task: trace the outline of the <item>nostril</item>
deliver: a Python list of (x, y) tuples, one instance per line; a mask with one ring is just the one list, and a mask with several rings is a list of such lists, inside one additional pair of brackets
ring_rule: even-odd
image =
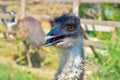
[(52, 36), (56, 35), (55, 34), (54, 31), (50, 31), (47, 35)]
[(51, 33), (51, 36), (54, 36), (54, 33)]

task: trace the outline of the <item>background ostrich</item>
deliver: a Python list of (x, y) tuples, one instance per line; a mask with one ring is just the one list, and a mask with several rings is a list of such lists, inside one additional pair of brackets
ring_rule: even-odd
[(31, 17), (26, 17), (21, 20), (20, 19), (16, 25), (15, 27), (14, 25), (14, 30), (13, 28), (15, 36), (19, 39), (22, 40), (23, 44), (24, 42), (25, 49), (24, 54), (26, 55), (29, 67), (32, 67), (32, 63), (30, 57), (30, 53), (29, 55), (30, 51), (29, 53), (30, 45), (37, 47), (36, 48), (42, 47), (45, 42), (45, 38), (44, 40), (45, 34), (42, 28), (41, 27), (41, 26), (38, 20), (35, 19)]
[[(3, 17), (1, 20), (3, 24), (5, 29), (8, 30), (12, 30), (13, 26), (17, 24), (17, 19), (15, 19), (15, 13), (12, 9), (10, 12), (8, 12), (11, 17), (12, 18), (7, 19), (3, 19)], [(9, 40), (10, 38), (14, 38), (10, 35), (7, 34), (9, 33), (4, 33), (4, 35), (5, 39)]]
[(82, 46), (83, 46), (82, 42), (83, 36), (82, 38), (83, 32), (80, 24), (80, 20), (79, 17), (78, 17), (73, 14), (63, 14), (62, 16), (54, 18), (54, 20), (52, 22), (52, 27), (51, 31), (47, 34), (46, 39), (46, 43), (47, 47), (49, 45), (53, 45), (53, 44), (57, 46), (60, 50), (61, 53), (60, 54), (61, 57), (60, 62), (60, 66), (57, 73), (55, 78), (57, 79), (55, 80), (83, 80), (84, 70), (84, 55)]
[[(6, 30), (5, 33), (11, 34), (15, 36), (16, 38), (21, 40), (23, 43), (25, 47), (25, 52), (24, 50), (23, 55), (25, 55), (27, 59), (28, 63), (28, 66), (31, 67), (32, 67), (32, 62), (30, 58), (29, 49), (30, 51), (30, 45), (35, 46), (37, 48), (41, 47), (45, 42), (44, 37), (45, 37), (45, 33), (44, 33), (43, 29), (42, 29), (40, 24), (39, 21), (31, 17), (24, 17), (24, 18), (19, 20), (15, 23), (14, 24), (15, 20), (15, 16), (12, 10), (11, 13), (10, 11), (12, 17), (10, 18), (12, 19), (8, 19), (10, 20), (5, 22), (4, 23), (4, 19), (3, 22), (5, 26), (8, 26), (6, 27), (11, 29)], [(12, 26), (11, 24), (10, 27), (8, 27), (9, 22), (11, 21)]]

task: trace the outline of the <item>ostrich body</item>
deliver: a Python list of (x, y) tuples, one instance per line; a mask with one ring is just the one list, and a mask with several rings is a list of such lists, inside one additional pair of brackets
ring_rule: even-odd
[(24, 17), (24, 18), (20, 20), (16, 20), (15, 17), (15, 13), (12, 9), (9, 13), (11, 17), (10, 19), (4, 20), (6, 19), (1, 19), (2, 23), (3, 21), (4, 26), (7, 30), (4, 32), (6, 37), (7, 38), (8, 38), (7, 34), (12, 34), (12, 36), (14, 36), (22, 41), (24, 45), (25, 49), (26, 50), (22, 53), (27, 57), (28, 65), (30, 67), (32, 67), (32, 60), (31, 62), (29, 51), (30, 45), (34, 46), (38, 48), (42, 46), (43, 46), (44, 42), (45, 44), (45, 38), (44, 40), (45, 34), (38, 20), (37, 20), (32, 17)]
[[(44, 40), (45, 34), (38, 20), (35, 19), (31, 17), (24, 17), (23, 19), (19, 20), (15, 23), (14, 23), (15, 21), (15, 14), (14, 16), (13, 12), (10, 12), (12, 17), (12, 18), (8, 20), (10, 21), (6, 21), (6, 23), (3, 21), (6, 26), (8, 29), (8, 31), (5, 31), (9, 34), (11, 34), (18, 39), (20, 39), (23, 43), (25, 48), (25, 52), (24, 50), (23, 55), (25, 55), (27, 59), (28, 63), (28, 66), (31, 67), (32, 67), (32, 63), (29, 52), (30, 46), (31, 45), (36, 47), (34, 48), (38, 48), (42, 46), (43, 46), (44, 42), (45, 44), (45, 38)], [(11, 22), (10, 28), (8, 25), (9, 23), (7, 22)], [(13, 22), (14, 24), (12, 24)]]
[(59, 48), (60, 52), (60, 58), (61, 56), (60, 62), (60, 66), (57, 73), (55, 77), (56, 80), (83, 80), (84, 70), (84, 55), (82, 47), (82, 41), (83, 37), (82, 36), (83, 32), (80, 24), (80, 19), (73, 14), (65, 14), (59, 17), (56, 17), (52, 22), (52, 27), (51, 31), (47, 34), (46, 39), (46, 43), (47, 47), (49, 45), (55, 45)]
[(31, 17), (26, 17), (21, 20), (19, 20), (17, 24), (16, 23), (16, 27), (15, 25), (13, 29), (15, 33), (15, 35), (18, 39), (22, 40), (23, 44), (24, 42), (25, 49), (24, 54), (25, 54), (27, 58), (29, 68), (30, 67), (32, 67), (32, 60), (31, 62), (29, 51), (30, 45), (35, 46), (37, 48), (42, 47), (45, 42), (44, 36), (45, 36), (44, 32), (40, 25), (39, 21), (38, 21), (35, 19)]
[(39, 45), (43, 45), (45, 40), (44, 41), (44, 36), (45, 36), (44, 32), (40, 25), (39, 21), (38, 21), (35, 19), (31, 17), (26, 17), (23, 19), (18, 21), (18, 22), (14, 29), (16, 36), (17, 37), (22, 40), (22, 41), (34, 46), (39, 47), (41, 46)]

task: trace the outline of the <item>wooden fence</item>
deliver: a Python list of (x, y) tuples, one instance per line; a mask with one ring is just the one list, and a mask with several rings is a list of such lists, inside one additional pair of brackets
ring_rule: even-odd
[[(115, 40), (116, 31), (114, 30), (119, 27), (120, 27), (120, 22), (116, 21), (103, 21), (97, 20), (85, 19), (81, 19), (81, 23), (83, 28), (86, 30), (95, 31), (93, 30), (100, 31), (104, 31), (111, 32), (112, 34), (111, 40), (114, 42)], [(120, 0), (79, 0), (79, 2), (84, 3), (88, 3), (92, 4), (90, 3), (96, 3), (96, 4), (100, 3), (98, 4), (105, 3), (118, 3), (116, 4), (120, 3)], [(0, 6), (4, 6), (15, 5), (19, 5), (21, 4), (20, 1), (14, 1), (10, 2), (4, 1), (5, 2), (1, 1), (0, 2)], [(59, 3), (73, 3), (73, 0), (43, 0), (43, 2), (45, 2), (54, 3), (59, 1)], [(50, 16), (44, 15), (44, 16), (36, 14), (26, 14), (29, 15), (38, 19), (39, 17), (39, 19), (48, 20), (50, 19)], [(10, 18), (10, 15), (9, 14), (1, 13), (0, 14), (0, 18)], [(86, 44), (90, 45), (96, 46), (95, 44), (93, 45), (94, 42), (95, 43), (97, 43), (93, 41), (93, 42), (87, 40), (89, 42)], [(33, 1), (29, 1), (29, 0), (25, 3), (31, 4), (32, 2)], [(16, 16), (20, 16), (20, 14), (16, 14)], [(79, 6), (77, 5), (76, 5), (77, 7)], [(87, 29), (86, 27), (87, 25)], [(92, 44), (89, 44), (91, 43), (92, 43)], [(99, 42), (98, 43), (99, 45)]]
[[(84, 3), (116, 3), (116, 4), (120, 3), (120, 0), (79, 0), (79, 2)], [(51, 3), (72, 3), (74, 1), (72, 0), (43, 0), (44, 2)]]

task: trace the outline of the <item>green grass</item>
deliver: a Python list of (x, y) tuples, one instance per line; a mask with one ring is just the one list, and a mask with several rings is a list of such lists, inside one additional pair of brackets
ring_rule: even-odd
[[(97, 34), (99, 33), (93, 32), (94, 33), (88, 32), (90, 33), (89, 35), (93, 37), (95, 37), (95, 36), (105, 42), (108, 42), (104, 44), (107, 46), (103, 49), (106, 50), (105, 55), (100, 53), (101, 52), (97, 52), (101, 60), (100, 61), (97, 59), (93, 57), (95, 56), (91, 55), (87, 56), (89, 60), (90, 61), (91, 61), (100, 67), (100, 70), (96, 72), (94, 72), (94, 74), (93, 78), (96, 80), (120, 80), (120, 30), (118, 27), (116, 30), (116, 42), (112, 43), (110, 40), (110, 33), (101, 33)], [(101, 61), (102, 63), (99, 62)]]
[(24, 71), (20, 69), (14, 68), (9, 65), (5, 64), (0, 64), (0, 80), (49, 80), (46, 78), (37, 76), (37, 75), (30, 72)]
[(91, 57), (89, 57), (91, 61), (92, 61), (98, 65), (99, 65), (100, 69), (98, 72), (94, 72), (94, 79), (97, 80), (120, 80), (120, 47), (117, 43), (115, 44), (111, 44), (113, 43), (109, 44), (106, 44), (109, 46), (106, 48), (107, 52), (105, 54), (107, 55), (101, 55), (103, 54), (99, 53), (99, 57), (100, 57), (102, 63), (101, 63), (96, 59), (95, 58), (90, 56)]
[[(104, 32), (92, 31), (86, 31), (90, 38), (91, 37), (95, 38), (96, 37), (101, 40), (106, 41), (110, 41), (112, 35), (111, 32)], [(104, 36), (103, 37), (103, 35), (104, 35)]]

